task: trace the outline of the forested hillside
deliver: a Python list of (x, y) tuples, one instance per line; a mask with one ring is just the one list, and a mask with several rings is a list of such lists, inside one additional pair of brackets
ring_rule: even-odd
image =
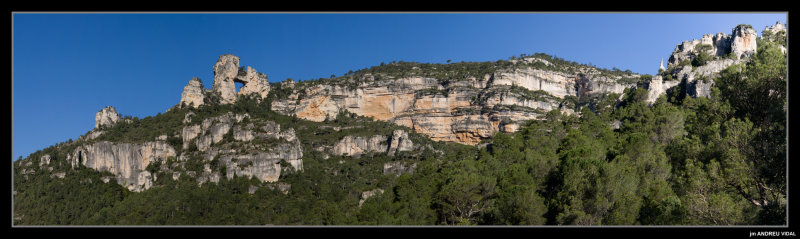
[[(606, 93), (589, 102), (584, 102), (577, 114), (565, 114), (555, 108), (535, 120), (528, 121), (513, 133), (501, 132), (475, 146), (435, 141), (407, 127), (342, 111), (337, 118), (316, 122), (271, 111), (272, 102), (288, 95), (275, 90), (264, 100), (242, 97), (233, 104), (206, 104), (195, 109), (175, 108), (163, 114), (142, 119), (130, 118), (106, 129), (102, 135), (54, 145), (14, 162), (13, 189), (14, 225), (781, 225), (786, 224), (787, 174), (787, 61), (780, 47), (786, 43), (759, 40), (757, 54), (744, 63), (731, 65), (714, 77), (709, 97), (687, 97), (685, 80), (650, 105), (647, 88), (629, 87), (622, 94)], [(271, 121), (282, 129), (292, 129), (302, 149), (302, 168), (281, 160), (277, 182), (240, 174), (248, 165), (237, 171), (217, 157), (207, 158), (194, 144), (183, 146), (178, 136), (186, 125), (185, 116), (191, 111), (194, 123), (231, 113), (248, 115), (240, 124), (268, 125)], [(183, 157), (151, 162), (145, 170), (154, 177), (152, 186), (141, 191), (132, 191), (117, 183), (110, 172), (100, 172), (68, 159), (79, 146), (105, 141), (139, 143), (161, 136)], [(376, 152), (367, 150), (358, 155), (337, 155), (331, 148), (344, 138), (394, 135), (397, 130), (407, 132), (415, 150)], [(241, 140), (233, 133), (226, 133), (211, 146), (244, 154), (250, 147), (267, 147), (288, 141), (282, 138)], [(198, 179), (203, 172), (220, 175), (217, 182)]]

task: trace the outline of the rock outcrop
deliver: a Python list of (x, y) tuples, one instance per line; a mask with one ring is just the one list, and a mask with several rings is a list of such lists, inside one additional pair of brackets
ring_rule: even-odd
[(386, 141), (387, 137), (383, 135), (376, 135), (371, 137), (351, 136), (346, 136), (342, 139), (335, 145), (331, 154), (338, 155), (359, 157), (363, 154), (369, 152), (386, 152), (387, 148)]
[[(542, 115), (550, 110), (572, 111), (561, 106), (564, 97), (608, 93), (621, 93), (625, 88), (635, 86), (619, 82), (621, 76), (615, 77), (600, 76), (598, 71), (583, 69), (575, 73), (568, 73), (524, 67), (497, 70), (492, 74), (449, 81), (427, 77), (413, 76), (409, 77), (375, 76), (367, 74), (356, 77), (346, 77), (324, 84), (310, 84), (299, 87), (287, 82), (281, 83), (280, 88), (293, 90), (287, 98), (273, 101), (271, 109), (280, 113), (318, 122), (327, 119), (335, 119), (340, 112), (345, 111), (408, 127), (437, 141), (456, 142), (473, 145), (492, 136), (497, 132), (515, 132), (523, 122)], [(520, 62), (547, 62), (546, 60), (534, 58), (523, 58)], [(576, 87), (580, 80), (584, 87)], [(634, 78), (640, 77), (634, 74), (627, 77)]]
[(47, 154), (40, 157), (40, 166), (49, 165), (51, 158), (49, 154)]
[(391, 136), (379, 135), (374, 135), (370, 137), (348, 135), (343, 138), (333, 146), (331, 154), (342, 156), (352, 156), (357, 158), (364, 154), (369, 152), (382, 153), (386, 153), (391, 156), (394, 156), (397, 152), (404, 151), (410, 151), (414, 149), (414, 143), (408, 138), (408, 133), (403, 130), (395, 130)]
[(749, 57), (755, 54), (757, 49), (757, 43), (756, 39), (758, 35), (756, 31), (752, 27), (748, 25), (738, 25), (733, 31), (731, 43), (731, 52), (737, 59), (741, 59), (743, 57)]
[(230, 104), (235, 102), (236, 98), (236, 90), (234, 81), (238, 75), (239, 67), (239, 57), (229, 54), (224, 54), (219, 57), (218, 60), (214, 66), (214, 81), (212, 91), (220, 95), (222, 104)]
[[(230, 112), (223, 115), (208, 118), (195, 125), (185, 126), (182, 131), (184, 149), (194, 144), (199, 152), (189, 151), (190, 155), (183, 154), (178, 159), (183, 162), (190, 160), (204, 160), (198, 163), (206, 164), (202, 171), (188, 171), (187, 175), (196, 178), (199, 184), (210, 182), (218, 182), (221, 177), (233, 178), (234, 175), (243, 176), (252, 176), (263, 182), (276, 182), (284, 171), (303, 171), (303, 150), (293, 128), (281, 130), (281, 126), (273, 121), (258, 119), (253, 119), (247, 114), (234, 114)], [(223, 166), (226, 168), (225, 173), (219, 169)], [(212, 162), (218, 166), (211, 167)], [(222, 141), (229, 136), (228, 140)]]
[(384, 164), (383, 169), (383, 174), (385, 175), (392, 174), (398, 176), (399, 176), (406, 173), (413, 173), (417, 166), (416, 162), (410, 165), (411, 166), (406, 166), (406, 164), (400, 161), (392, 161), (394, 162), (389, 162)]
[(205, 119), (201, 123), (194, 125), (186, 126), (182, 129), (181, 134), (183, 141), (183, 148), (185, 149), (189, 147), (193, 141), (200, 151), (206, 151), (212, 144), (220, 142), (231, 129), (234, 123), (239, 123), (245, 118), (249, 118), (248, 114), (235, 114), (228, 112), (229, 113), (219, 116)]
[[(230, 54), (222, 54), (214, 66), (214, 83), (211, 91), (220, 95), (220, 104), (229, 104), (233, 103), (237, 100), (237, 96), (241, 96), (253, 94), (260, 100), (266, 98), (270, 91), (270, 86), (266, 75), (258, 72), (253, 68), (248, 66), (246, 69), (240, 68), (239, 62), (240, 58)], [(237, 94), (235, 84), (236, 82), (244, 84)]]
[(205, 90), (203, 84), (201, 80), (195, 77), (193, 77), (185, 87), (181, 97), (180, 105), (184, 105), (188, 107), (197, 107), (204, 104)]
[[(661, 95), (682, 82), (686, 82), (684, 92), (691, 97), (709, 97), (715, 78), (719, 76), (719, 72), (732, 65), (744, 63), (757, 53), (757, 34), (751, 26), (742, 24), (734, 28), (730, 36), (720, 33), (714, 35), (706, 34), (699, 40), (685, 41), (681, 44), (677, 45), (669, 60), (670, 71), (654, 77), (647, 87), (649, 93), (647, 101), (653, 103)], [(786, 27), (778, 21), (775, 26), (767, 26), (762, 34), (769, 40), (785, 35)], [(698, 67), (687, 64), (679, 64), (685, 61), (692, 61), (702, 53), (706, 53), (712, 58)], [(663, 76), (669, 76), (674, 80), (665, 81)]]
[(115, 108), (111, 106), (106, 106), (96, 114), (95, 121), (96, 119), (95, 125), (95, 129), (97, 129), (101, 127), (110, 127), (112, 126), (120, 120), (120, 117)]
[[(779, 20), (775, 25), (771, 26), (766, 26), (762, 33), (767, 33), (770, 35), (775, 35), (781, 33), (779, 32), (784, 32), (787, 30), (786, 25), (782, 24)], [(769, 40), (773, 40), (775, 39), (771, 39)]]
[(263, 99), (267, 97), (270, 91), (270, 87), (267, 76), (265, 74), (257, 72), (254, 68), (248, 66), (246, 72), (244, 76), (240, 76), (235, 79), (236, 82), (240, 82), (244, 84), (240, 90), (238, 94), (243, 95), (255, 94), (258, 97), (255, 99)]
[(383, 193), (385, 191), (381, 189), (375, 189), (373, 190), (362, 192), (361, 198), (359, 202), (359, 207), (361, 207), (366, 200), (371, 197), (376, 196)]
[(394, 156), (396, 152), (403, 151), (409, 151), (413, 150), (414, 146), (412, 141), (408, 138), (408, 133), (402, 130), (395, 130), (392, 134), (391, 140), (389, 142), (389, 147), (387, 152), (389, 156)]
[(117, 182), (132, 191), (141, 191), (147, 189), (152, 185), (153, 177), (149, 172), (144, 169), (151, 163), (157, 161), (164, 161), (169, 157), (175, 157), (176, 153), (175, 149), (165, 142), (147, 142), (142, 144), (122, 143), (115, 143), (106, 141), (102, 141), (91, 144), (79, 146), (67, 158), (73, 168), (80, 165), (100, 171), (110, 172), (115, 175)]
[(669, 59), (668, 66), (676, 66), (685, 61), (690, 61), (703, 52), (715, 57), (725, 57), (729, 54), (737, 60), (743, 57), (748, 57), (752, 55), (756, 52), (757, 46), (756, 42), (757, 34), (751, 26), (747, 25), (739, 25), (733, 29), (731, 35), (726, 35), (723, 33), (718, 33), (714, 35), (710, 34), (703, 35), (701, 39), (695, 39), (691, 41), (685, 41), (678, 45), (676, 47)]

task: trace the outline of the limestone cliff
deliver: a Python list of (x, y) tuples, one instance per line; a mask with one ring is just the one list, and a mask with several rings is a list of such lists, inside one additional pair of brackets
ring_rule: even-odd
[(333, 146), (331, 153), (335, 155), (359, 157), (364, 154), (369, 152), (386, 153), (391, 156), (394, 156), (397, 152), (414, 150), (414, 143), (408, 138), (408, 133), (402, 130), (394, 130), (391, 136), (381, 135), (374, 135), (369, 137), (348, 135), (343, 138)]
[(340, 111), (345, 111), (408, 127), (435, 140), (461, 143), (473, 145), (492, 136), (497, 132), (515, 132), (523, 122), (542, 115), (550, 110), (557, 109), (567, 113), (575, 110), (562, 105), (567, 96), (583, 97), (606, 93), (620, 93), (627, 87), (634, 87), (634, 83), (623, 83), (622, 78), (638, 79), (639, 75), (630, 73), (626, 75), (608, 75), (595, 68), (576, 64), (572, 68), (565, 66), (556, 67), (547, 60), (535, 57), (529, 57), (507, 62), (499, 61), (495, 69), (479, 76), (465, 76), (453, 79), (449, 76), (460, 71), (449, 72), (435, 67), (455, 67), (449, 65), (419, 64), (407, 72), (386, 74), (380, 72), (359, 74), (331, 79), (293, 84), (290, 88), (284, 87), (286, 83), (275, 86), (292, 93), (273, 100), (271, 107), (273, 111), (317, 122), (336, 118)]
[[(230, 54), (222, 54), (213, 67), (214, 75), (214, 82), (211, 90), (205, 89), (201, 80), (194, 76), (184, 88), (178, 107), (196, 107), (210, 103), (208, 99), (208, 94), (214, 94), (219, 95), (219, 104), (232, 104), (239, 98), (237, 97), (252, 95), (259, 101), (267, 97), (271, 89), (269, 83), (267, 76), (263, 73), (258, 72), (255, 68), (249, 66), (240, 68), (240, 58)], [(243, 85), (237, 93), (235, 83), (243, 83)]]
[(120, 120), (120, 117), (115, 108), (111, 106), (106, 106), (97, 113), (95, 119), (96, 123), (95, 124), (95, 129), (102, 127), (110, 127), (112, 126)]
[(193, 77), (185, 87), (183, 92), (181, 98), (180, 104), (191, 107), (197, 107), (204, 104), (205, 90), (201, 81), (197, 78)]
[[(654, 76), (647, 86), (649, 93), (647, 101), (651, 103), (655, 102), (658, 97), (679, 84), (685, 81), (684, 93), (692, 97), (709, 97), (715, 78), (719, 76), (719, 72), (732, 65), (746, 63), (757, 53), (757, 34), (751, 26), (742, 24), (734, 28), (729, 36), (719, 32), (715, 35), (706, 34), (699, 40), (685, 41), (677, 46), (670, 57), (669, 68), (660, 75)], [(762, 34), (765, 40), (778, 41), (780, 37), (785, 37), (786, 26), (777, 21), (776, 25), (766, 27)], [(702, 54), (706, 54), (711, 57), (701, 65), (695, 66), (688, 64)]]
[(239, 57), (229, 54), (225, 54), (220, 56), (217, 62), (214, 66), (214, 79), (212, 91), (219, 94), (221, 98), (221, 103), (228, 104), (235, 102), (236, 98), (236, 93), (234, 79), (238, 76), (239, 62)]
[(144, 169), (152, 162), (165, 160), (169, 157), (176, 157), (176, 151), (169, 144), (162, 142), (147, 142), (142, 144), (124, 143), (117, 143), (104, 141), (91, 144), (79, 146), (67, 158), (73, 168), (79, 165), (82, 165), (96, 170), (110, 172), (116, 175), (117, 182), (122, 185), (133, 191), (141, 191), (147, 189), (152, 185), (153, 176)]
[(711, 56), (718, 57), (726, 57), (729, 53), (732, 58), (737, 60), (743, 57), (748, 57), (752, 55), (756, 52), (757, 48), (756, 40), (757, 34), (751, 26), (747, 25), (739, 25), (733, 29), (731, 35), (726, 35), (723, 33), (718, 33), (714, 35), (710, 34), (703, 35), (701, 39), (694, 39), (691, 41), (685, 41), (677, 45), (669, 59), (669, 66), (676, 66), (685, 61), (690, 61), (697, 57), (703, 51)]

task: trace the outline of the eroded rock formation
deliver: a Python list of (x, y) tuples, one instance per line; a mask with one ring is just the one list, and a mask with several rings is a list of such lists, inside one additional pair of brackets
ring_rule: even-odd
[(185, 87), (183, 92), (181, 98), (180, 104), (190, 107), (197, 107), (204, 104), (205, 90), (201, 80), (195, 77), (193, 77)]
[[(720, 33), (714, 35), (706, 34), (699, 40), (685, 41), (681, 44), (677, 45), (669, 60), (670, 72), (664, 72), (664, 76), (670, 75), (673, 80), (667, 80), (661, 75), (655, 76), (647, 87), (649, 93), (647, 101), (652, 104), (658, 97), (683, 82), (687, 83), (683, 92), (692, 97), (709, 97), (715, 78), (719, 76), (719, 72), (732, 65), (744, 63), (757, 53), (757, 35), (754, 29), (748, 25), (739, 25), (733, 29), (731, 36)], [(766, 27), (763, 33), (771, 41), (780, 34), (785, 34), (786, 26), (777, 21), (776, 25)], [(703, 53), (708, 54), (711, 58), (702, 65), (694, 67), (690, 64), (680, 62), (692, 61)]]
[(120, 120), (120, 117), (115, 108), (111, 106), (106, 106), (96, 114), (95, 121), (96, 119), (95, 128), (96, 129), (102, 127), (110, 127), (112, 126)]
[(239, 67), (239, 57), (229, 54), (225, 54), (220, 56), (214, 67), (214, 79), (212, 91), (220, 95), (222, 104), (230, 104), (235, 102), (236, 98), (236, 90), (234, 81), (238, 75)]
[(73, 168), (79, 165), (85, 166), (100, 171), (110, 172), (114, 174), (118, 183), (126, 187), (132, 191), (139, 191), (147, 189), (152, 185), (153, 180), (153, 176), (144, 169), (152, 162), (165, 160), (169, 157), (175, 157), (176, 153), (175, 149), (165, 142), (147, 142), (142, 144), (122, 143), (115, 143), (106, 141), (102, 141), (91, 144), (79, 146), (69, 155), (67, 159), (71, 164)]
[(382, 153), (386, 153), (391, 156), (392, 156), (401, 151), (410, 151), (414, 149), (414, 143), (408, 138), (408, 133), (402, 130), (395, 130), (391, 136), (381, 135), (374, 135), (370, 137), (348, 135), (343, 138), (332, 147), (331, 154), (335, 155), (359, 157), (364, 154), (369, 152)]
[[(468, 77), (461, 80), (444, 81), (428, 77), (402, 77), (363, 75), (357, 78), (352, 77), (325, 84), (311, 84), (300, 87), (291, 85), (293, 93), (284, 99), (275, 99), (270, 109), (280, 113), (318, 122), (327, 119), (335, 119), (342, 110), (378, 120), (389, 121), (412, 129), (438, 141), (456, 142), (473, 145), (492, 136), (497, 132), (515, 132), (523, 122), (542, 115), (553, 108), (571, 114), (572, 109), (564, 108), (561, 103), (566, 96), (584, 97), (592, 94), (605, 93), (621, 93), (625, 88), (635, 86), (631, 84), (620, 83), (621, 76), (614, 77), (602, 76), (597, 70), (583, 69), (571, 73), (522, 67), (510, 69), (502, 69), (482, 77)], [(548, 62), (543, 65), (553, 64), (542, 59), (524, 58), (520, 61)], [(290, 82), (284, 82), (280, 87), (287, 87)], [(639, 78), (634, 73), (628, 78)]]

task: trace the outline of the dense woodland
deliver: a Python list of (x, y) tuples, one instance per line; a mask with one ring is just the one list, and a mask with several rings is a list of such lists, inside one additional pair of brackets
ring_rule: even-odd
[[(582, 105), (579, 115), (565, 115), (557, 111), (548, 112), (542, 120), (532, 120), (514, 134), (499, 133), (480, 147), (430, 141), (417, 133), (410, 133), (415, 144), (429, 144), (434, 149), (396, 155), (372, 154), (357, 158), (335, 156), (325, 159), (314, 148), (320, 145), (331, 145), (345, 135), (386, 134), (401, 126), (346, 114), (336, 119), (317, 123), (277, 114), (269, 110), (270, 101), (242, 100), (233, 105), (204, 106), (195, 111), (200, 119), (228, 112), (246, 112), (255, 117), (275, 121), (285, 128), (295, 128), (304, 150), (304, 168), (302, 172), (282, 174), (279, 182), (291, 184), (288, 194), (252, 178), (238, 177), (200, 185), (184, 173), (177, 181), (166, 175), (159, 175), (154, 187), (142, 192), (131, 192), (116, 183), (102, 183), (100, 178), (107, 174), (83, 167), (67, 170), (65, 179), (53, 178), (47, 171), (38, 168), (39, 157), (47, 153), (53, 156), (52, 166), (63, 171), (70, 165), (64, 160), (78, 142), (67, 142), (44, 149), (14, 163), (14, 223), (19, 225), (440, 225), (782, 225), (786, 223), (787, 170), (786, 139), (786, 59), (774, 43), (759, 41), (758, 53), (750, 62), (729, 67), (716, 78), (711, 97), (688, 98), (683, 89), (685, 82), (651, 105), (646, 104), (647, 91), (641, 88), (627, 89), (623, 95), (608, 94)], [(185, 110), (173, 110), (166, 113), (115, 125), (97, 140), (140, 142), (180, 130)], [(396, 160), (418, 164), (416, 171), (399, 176), (382, 174), (382, 164)], [(385, 192), (368, 199), (359, 207), (360, 193), (378, 188)], [(20, 164), (31, 159), (35, 173), (23, 175)], [(354, 126), (364, 126), (338, 132), (320, 126)], [(180, 148), (180, 138), (169, 137), (168, 141)], [(247, 193), (252, 184), (260, 187), (254, 194)]]

